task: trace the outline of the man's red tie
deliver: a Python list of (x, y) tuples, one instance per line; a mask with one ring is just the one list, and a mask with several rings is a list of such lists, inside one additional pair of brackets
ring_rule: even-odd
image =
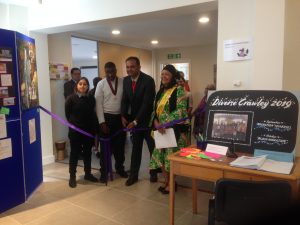
[(135, 92), (136, 86), (136, 81), (132, 81), (132, 88), (133, 94)]

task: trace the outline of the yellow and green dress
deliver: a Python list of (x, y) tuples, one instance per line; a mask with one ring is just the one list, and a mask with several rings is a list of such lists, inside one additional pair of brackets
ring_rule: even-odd
[[(185, 94), (183, 87), (173, 87), (164, 92), (161, 96), (157, 103), (153, 113), (152, 114), (152, 123), (155, 116), (155, 114), (161, 125), (169, 122), (187, 117), (187, 99), (182, 98)], [(180, 148), (187, 146), (186, 139), (182, 137), (182, 133), (181, 132), (178, 140), (177, 138), (177, 147), (160, 149), (154, 148), (150, 162), (150, 169), (155, 169), (160, 168), (163, 166), (168, 173), (170, 169), (170, 163), (167, 157), (171, 154), (180, 150)], [(171, 96), (174, 91), (178, 92), (177, 93), (177, 97), (176, 108), (171, 113), (170, 111), (169, 100)]]

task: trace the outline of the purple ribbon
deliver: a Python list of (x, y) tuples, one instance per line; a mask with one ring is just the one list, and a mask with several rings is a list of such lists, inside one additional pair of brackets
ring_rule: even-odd
[(62, 118), (55, 114), (51, 112), (45, 108), (41, 106), (38, 107), (41, 109), (52, 117), (57, 120), (62, 124), (82, 134), (89, 137), (94, 138), (96, 137), (91, 134), (75, 126)]
[[(111, 151), (111, 144), (110, 142), (112, 138), (113, 138), (122, 132), (126, 132), (129, 131), (133, 132), (146, 131), (152, 129), (150, 128), (133, 128), (129, 129), (127, 128), (123, 128), (118, 131), (109, 137), (105, 138), (99, 138), (99, 140), (103, 142), (104, 158), (105, 159), (106, 175), (110, 174), (110, 179), (113, 180), (112, 170)], [(96, 138), (93, 135), (77, 127), (65, 120), (59, 116), (51, 112), (45, 108), (41, 106), (38, 107), (48, 114), (53, 118), (60, 122), (62, 124), (86, 136), (93, 138)], [(180, 119), (171, 121), (172, 122), (165, 123), (155, 128), (157, 129), (171, 127), (188, 119), (190, 119), (188, 117)], [(106, 180), (106, 184), (107, 186), (107, 182)]]
[[(41, 106), (38, 107), (41, 109), (52, 117), (58, 121), (62, 124), (84, 135), (93, 138), (95, 138), (95, 136), (77, 127), (65, 120), (59, 116), (51, 112), (45, 108)], [(132, 132), (145, 131), (150, 129), (152, 128), (135, 128), (127, 129), (129, 128), (124, 128), (122, 129), (121, 129), (109, 137), (105, 138), (99, 138), (100, 141), (104, 141), (105, 142), (109, 141), (120, 133), (123, 132), (131, 131)], [(180, 119), (171, 121), (172, 122), (165, 123), (155, 128), (157, 129), (171, 127), (176, 124), (180, 123), (190, 118), (188, 118), (188, 117)]]

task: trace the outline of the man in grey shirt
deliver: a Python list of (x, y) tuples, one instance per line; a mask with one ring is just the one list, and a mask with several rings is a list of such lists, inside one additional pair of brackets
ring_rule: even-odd
[[(117, 72), (115, 64), (112, 62), (107, 62), (104, 67), (106, 78), (102, 79), (98, 84), (95, 92), (96, 104), (96, 111), (99, 123), (100, 129), (100, 137), (108, 137), (114, 134), (118, 131), (123, 128), (121, 118), (121, 103), (123, 91), (123, 79), (116, 76)], [(126, 133), (125, 132), (121, 132), (111, 140), (111, 149), (115, 159), (115, 167), (117, 174), (126, 179), (128, 176), (124, 169), (124, 163), (125, 159), (124, 152)], [(102, 141), (100, 143), (101, 152), (100, 155), (100, 171), (101, 175), (100, 178), (100, 182), (104, 183), (107, 181), (108, 167), (108, 162), (105, 156), (104, 150)]]

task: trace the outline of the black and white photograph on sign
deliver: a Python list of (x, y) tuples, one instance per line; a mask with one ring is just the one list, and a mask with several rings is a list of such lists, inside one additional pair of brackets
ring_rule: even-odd
[(244, 141), (246, 140), (246, 136), (248, 120), (248, 115), (246, 114), (239, 114), (219, 113), (215, 113), (214, 115), (213, 122), (212, 135), (210, 135), (214, 138), (218, 138), (230, 140)]
[(9, 97), (8, 88), (6, 87), (0, 87), (0, 98), (4, 98)]
[(0, 73), (7, 73), (6, 63), (0, 62)]
[(12, 50), (9, 48), (0, 48), (0, 61), (12, 61)]

